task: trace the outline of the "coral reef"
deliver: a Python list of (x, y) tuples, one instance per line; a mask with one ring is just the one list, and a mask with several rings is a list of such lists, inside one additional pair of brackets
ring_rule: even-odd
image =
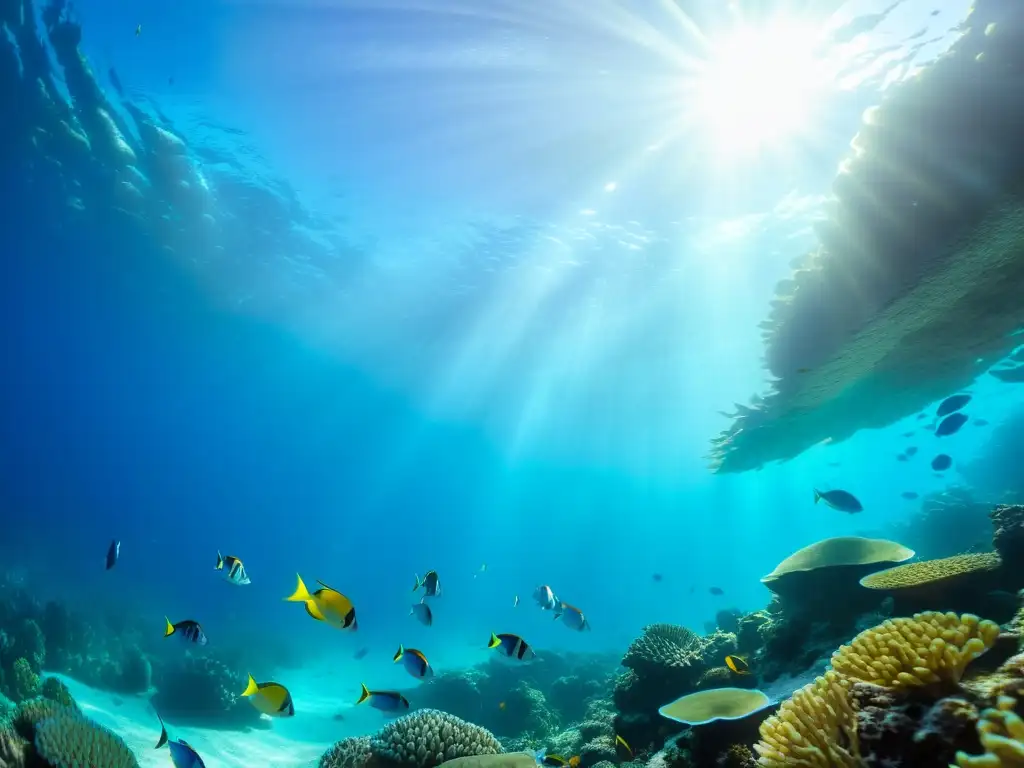
[(981, 499), (973, 489), (954, 486), (923, 496), (915, 513), (904, 519), (888, 524), (887, 529), (892, 539), (908, 543), (921, 559), (936, 559), (963, 553), (966, 545), (977, 550), (990, 548), (992, 526), (989, 514), (995, 504)]
[(163, 670), (158, 680), (157, 690), (152, 699), (153, 704), (163, 717), (171, 721), (227, 727), (239, 727), (265, 725), (258, 711), (238, 696), (245, 688), (246, 678), (230, 669), (224, 662), (214, 656), (185, 655)]

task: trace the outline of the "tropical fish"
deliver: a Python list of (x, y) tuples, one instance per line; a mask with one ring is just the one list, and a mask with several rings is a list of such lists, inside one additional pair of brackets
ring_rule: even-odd
[(158, 712), (157, 714), (158, 720), (161, 726), (161, 732), (157, 743), (153, 749), (158, 749), (165, 745), (168, 741), (168, 734), (165, 725), (162, 720)]
[(241, 559), (230, 555), (225, 558), (218, 549), (217, 556), (217, 561), (215, 569), (224, 571), (224, 577), (229, 582), (238, 585), (248, 585), (251, 583)]
[(404, 667), (414, 678), (421, 679), (427, 678), (433, 675), (433, 671), (426, 657), (421, 651), (413, 649), (406, 650), (401, 644), (393, 658), (394, 663), (402, 661)]
[(248, 677), (248, 685), (241, 695), (248, 698), (251, 704), (260, 712), (272, 717), (289, 717), (294, 716), (295, 712), (292, 696), (286, 687), (276, 682), (257, 683), (250, 673)]
[(407, 699), (400, 693), (396, 691), (372, 691), (364, 684), (362, 684), (362, 692), (360, 697), (356, 703), (360, 704), (368, 700), (370, 704), (370, 706), (384, 712), (391, 712), (408, 710), (410, 705)]
[(525, 662), (533, 659), (536, 655), (532, 648), (518, 635), (508, 633), (496, 634), (492, 633), (488, 646), (489, 649), (498, 649), (499, 653), (508, 658)]
[(709, 593), (714, 596), (720, 596), (724, 595), (724, 591), (721, 587), (713, 586), (709, 588)]
[(905, 454), (909, 457), (915, 456), (919, 449), (915, 446), (910, 446), (905, 449)]
[(182, 739), (167, 742), (174, 768), (205, 768), (205, 764), (194, 748)]
[[(537, 765), (544, 766), (548, 766), (548, 768), (564, 768), (567, 766), (572, 766), (577, 765), (579, 761), (579, 757), (568, 759), (556, 754), (546, 754), (546, 751), (542, 749), (535, 752), (534, 755)], [(571, 762), (575, 759), (576, 763)]]
[(630, 746), (621, 735), (616, 734), (615, 741), (615, 745), (616, 751), (622, 755), (628, 761), (632, 761), (634, 754)]
[(137, 37), (141, 35), (142, 26), (141, 24), (137, 26), (135, 30), (135, 36)]
[(590, 625), (581, 610), (562, 601), (555, 612), (554, 617), (557, 621), (560, 617), (563, 623), (568, 627), (576, 631), (582, 631), (591, 629)]
[(513, 607), (517, 607), (519, 603), (519, 599), (518, 595), (514, 595), (514, 600)]
[(426, 603), (424, 599), (411, 607), (410, 614), (415, 616), (420, 623), (426, 626), (432, 626), (432, 610)]
[(321, 621), (339, 629), (354, 631), (358, 629), (355, 609), (351, 601), (345, 596), (321, 582), (316, 582), (322, 587), (313, 593), (309, 592), (300, 576), (297, 573), (297, 586), (295, 592), (284, 600), (303, 603), (308, 615), (316, 620)]
[(729, 670), (736, 674), (743, 675), (750, 674), (749, 664), (742, 658), (735, 655), (727, 655), (725, 658), (725, 663)]
[(814, 488), (814, 502), (823, 501), (833, 509), (853, 514), (863, 511), (863, 507), (859, 500), (847, 491), (841, 490), (834, 490), (822, 492)]
[(945, 454), (939, 454), (932, 460), (931, 465), (932, 469), (938, 472), (944, 471), (948, 469), (952, 466), (953, 461), (951, 457)]
[(936, 412), (936, 417), (941, 418), (949, 415), (961, 409), (968, 404), (973, 397), (968, 394), (958, 394), (946, 398), (939, 406)]
[(554, 593), (550, 586), (542, 585), (536, 588), (533, 594), (534, 599), (543, 610), (554, 610), (558, 605), (560, 601)]
[(950, 415), (941, 421), (935, 430), (935, 435), (938, 437), (949, 436), (958, 432), (963, 425), (967, 422), (968, 418), (964, 413), (958, 412)]
[(901, 494), (903, 499), (910, 500), (914, 500), (920, 497), (917, 492), (910, 491), (906, 491)]
[(112, 569), (116, 564), (119, 557), (121, 544), (120, 541), (115, 539), (110, 543), (106, 557), (106, 570)]
[(422, 580), (416, 575), (415, 577), (414, 592), (423, 587), (425, 597), (439, 597), (441, 594), (441, 588), (438, 575), (436, 571), (430, 569), (425, 575)]
[(178, 634), (185, 642), (196, 644), (204, 647), (208, 641), (207, 637), (200, 624), (193, 620), (185, 620), (172, 624), (166, 616), (165, 618), (166, 625), (165, 628), (164, 637), (168, 637), (174, 634)]

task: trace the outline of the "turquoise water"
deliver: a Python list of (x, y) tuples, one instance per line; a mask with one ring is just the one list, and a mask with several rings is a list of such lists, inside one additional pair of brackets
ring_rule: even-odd
[[(116, 633), (152, 631), (147, 652), (166, 655), (162, 620), (199, 619), (212, 643), (291, 686), (301, 718), (273, 725), (272, 737), (303, 742), (311, 760), (330, 741), (379, 728), (379, 712), (349, 711), (361, 686), (417, 688), (391, 656), (398, 644), (423, 649), (438, 672), (487, 661), (491, 632), (514, 632), (544, 651), (619, 657), (645, 624), (668, 621), (702, 632), (721, 610), (756, 611), (771, 598), (759, 579), (797, 548), (828, 536), (891, 536), (928, 494), (971, 483), (958, 470), (986, 453), (990, 434), (1024, 404), (1022, 392), (985, 374), (970, 385), (969, 425), (940, 444), (956, 465), (939, 476), (927, 464), (938, 450), (917, 416), (957, 388), (906, 409), (902, 419), (755, 471), (721, 475), (708, 471), (709, 440), (731, 422), (722, 415), (769, 385), (758, 327), (793, 259), (813, 247), (829, 187), (867, 108), (953, 45), (969, 4), (893, 3), (576, 3), (348, 2), (125, 3), (84, 0), (67, 13), (82, 27), (81, 50), (135, 159), (73, 142), (5, 154), (4, 388), (0, 472), (4, 567), (35, 599), (60, 601)], [(343, 591), (358, 613), (359, 632), (336, 632), (287, 602), (297, 573)], [(593, 631), (574, 633), (535, 606), (530, 595), (542, 583), (585, 613)], [(429, 629), (410, 618), (414, 575), (437, 569), (444, 589)], [(149, 711), (137, 701), (117, 705), (77, 681), (71, 690), (127, 729)], [(851, 516), (814, 503), (813, 489), (842, 488), (857, 494), (865, 511)], [(213, 568), (218, 550), (242, 558), (253, 584), (225, 585)], [(52, 161), (82, 173), (78, 186), (55, 181)], [(115, 569), (101, 568), (111, 538), (123, 547)], [(155, 150), (146, 124), (177, 138)], [(922, 448), (914, 461), (894, 460), (910, 441)], [(218, 745), (200, 730), (190, 739), (216, 755)]]

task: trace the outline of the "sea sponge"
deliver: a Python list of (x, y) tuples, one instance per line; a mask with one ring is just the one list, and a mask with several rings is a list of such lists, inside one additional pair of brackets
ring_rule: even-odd
[(909, 589), (935, 585), (972, 574), (997, 569), (1002, 563), (999, 553), (994, 552), (961, 554), (939, 559), (922, 561), (900, 565), (870, 574), (860, 580), (861, 585), (870, 589), (885, 590)]
[(698, 662), (702, 645), (700, 636), (685, 627), (671, 624), (660, 623), (645, 626), (641, 635), (631, 643), (622, 661), (622, 665), (641, 674), (657, 674), (666, 668), (673, 669), (687, 668)]
[(978, 736), (986, 751), (984, 755), (974, 756), (959, 751), (956, 755), (956, 764), (962, 768), (1017, 768), (1024, 765), (1024, 720), (1013, 711), (1017, 702), (1015, 698), (1008, 696), (1000, 696), (995, 707), (983, 711), (977, 725)]
[(848, 679), (892, 687), (915, 687), (942, 682), (958, 683), (968, 664), (991, 647), (999, 636), (1000, 628), (994, 622), (982, 620), (971, 614), (929, 612), (916, 614), (911, 618), (890, 619), (857, 635), (849, 645), (842, 646), (832, 655), (831, 668)]
[(36, 727), (35, 746), (40, 756), (53, 768), (79, 768), (84, 765), (90, 768), (140, 768), (131, 750), (120, 737), (76, 711), (66, 710), (44, 720)]
[(771, 573), (763, 577), (761, 581), (771, 588), (771, 583), (790, 574), (840, 566), (871, 565), (890, 562), (902, 562), (914, 556), (914, 551), (898, 543), (888, 540), (852, 536), (830, 538), (815, 542), (795, 552), (779, 563)]
[(424, 709), (402, 717), (390, 723), (370, 739), (370, 749), (372, 756), (383, 763), (404, 768), (433, 768), (448, 760), (471, 755), (500, 754), (503, 750), (501, 745), (493, 735), (485, 729), (438, 710)]
[(762, 692), (756, 689), (747, 689), (727, 687), (691, 693), (659, 708), (659, 714), (671, 720), (692, 726), (705, 724), (717, 720), (734, 720), (743, 718), (769, 705), (771, 700)]
[(364, 768), (371, 758), (370, 745), (371, 737), (350, 737), (337, 742), (322, 755), (318, 763), (318, 768)]
[(759, 756), (759, 765), (769, 768), (859, 768), (860, 764), (856, 714), (849, 702), (849, 681), (831, 669), (813, 682), (796, 691), (790, 699), (782, 703), (778, 712), (764, 721), (760, 727), (761, 740), (754, 747)]

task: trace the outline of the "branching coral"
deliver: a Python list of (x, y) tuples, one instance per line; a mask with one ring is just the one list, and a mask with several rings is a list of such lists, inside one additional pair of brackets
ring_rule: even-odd
[(849, 702), (849, 681), (834, 671), (829, 671), (794, 694), (782, 704), (777, 714), (765, 720), (760, 727), (761, 740), (755, 745), (760, 765), (770, 768), (856, 768), (860, 765), (856, 715)]
[(959, 751), (956, 755), (956, 764), (962, 768), (1019, 768), (1024, 766), (1024, 720), (1013, 711), (1017, 702), (1015, 698), (1008, 696), (999, 696), (995, 707), (984, 710), (977, 724), (978, 735), (986, 754), (974, 756)]
[(970, 614), (959, 616), (953, 613), (930, 612), (917, 614), (912, 618), (891, 619), (861, 633), (848, 645), (840, 647), (832, 657), (832, 669), (852, 680), (894, 687), (913, 687), (943, 682), (958, 683), (969, 663), (989, 648), (998, 637), (1001, 628), (993, 622), (981, 620)]

